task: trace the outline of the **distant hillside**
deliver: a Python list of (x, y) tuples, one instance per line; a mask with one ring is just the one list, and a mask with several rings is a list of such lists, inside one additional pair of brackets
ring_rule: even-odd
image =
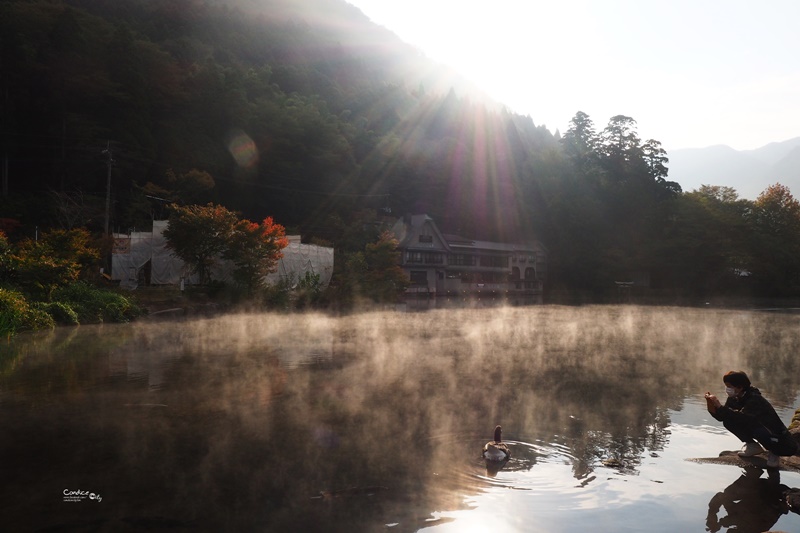
[(754, 199), (767, 187), (778, 182), (790, 188), (794, 195), (800, 194), (800, 136), (786, 141), (771, 143), (758, 149), (738, 151), (726, 146), (721, 145), (704, 148), (675, 150), (669, 153), (670, 162), (669, 166), (671, 179), (680, 183), (684, 191), (692, 191), (703, 185), (721, 185), (735, 188), (741, 198)]
[[(482, 237), (527, 238), (533, 225), (526, 221), (536, 197), (532, 165), (545, 163), (544, 151), (558, 151), (558, 139), (530, 118), (510, 113), (453, 70), (437, 64), (342, 0), (32, 0), (24, 2), (0, 2), (0, 101), (0, 200), (14, 204), (0, 209), (25, 225), (84, 225), (99, 231), (108, 216), (111, 229), (146, 227), (155, 218), (164, 217), (169, 202), (222, 204), (255, 221), (271, 216), (300, 233), (333, 240), (331, 226), (364, 209), (430, 213), (442, 226)], [(42, 212), (59, 213), (43, 203), (42, 198), (79, 212), (76, 220), (45, 220)]]

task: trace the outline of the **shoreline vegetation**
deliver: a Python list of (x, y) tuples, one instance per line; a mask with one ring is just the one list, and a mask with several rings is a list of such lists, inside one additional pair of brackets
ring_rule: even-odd
[(94, 241), (90, 232), (85, 229), (54, 230), (38, 232), (34, 239), (28, 238), (13, 242), (0, 230), (0, 336), (8, 338), (20, 332), (51, 329), (58, 325), (76, 326), (81, 324), (127, 322), (144, 314), (145, 310), (136, 303), (134, 298), (123, 294), (111, 286), (103, 286), (105, 278), (98, 276), (102, 245)]
[[(104, 323), (123, 323), (142, 319), (165, 320), (248, 311), (296, 312), (310, 309), (338, 313), (393, 304), (400, 309), (432, 309), (438, 307), (460, 307), (513, 305), (502, 298), (432, 298), (422, 307), (417, 299), (412, 306), (401, 296), (392, 302), (348, 302), (345, 306), (321, 294), (312, 305), (304, 295), (293, 294), (284, 287), (267, 287), (260, 298), (245, 298), (224, 286), (191, 286), (182, 291), (178, 286), (158, 286), (140, 287), (133, 291), (126, 291), (114, 285), (105, 286), (79, 281), (56, 291), (53, 301), (43, 302), (27, 297), (22, 291), (0, 287), (0, 335), (9, 338), (17, 334), (62, 326)], [(612, 292), (591, 295), (562, 292), (548, 294), (543, 301), (529, 305), (565, 305), (570, 306), (616, 304), (651, 306), (700, 307), (737, 309), (767, 312), (800, 312), (800, 298), (764, 298), (741, 296), (722, 296), (709, 299), (688, 298), (656, 291), (643, 292), (622, 299)]]
[(0, 287), (0, 335), (7, 338), (23, 332), (51, 329), (57, 326), (75, 326), (83, 324), (110, 323), (125, 323), (140, 317), (148, 313), (145, 308), (137, 304), (134, 298), (128, 297), (116, 291), (97, 287), (85, 282), (78, 282), (62, 288), (51, 302), (37, 301), (30, 298), (18, 290)]

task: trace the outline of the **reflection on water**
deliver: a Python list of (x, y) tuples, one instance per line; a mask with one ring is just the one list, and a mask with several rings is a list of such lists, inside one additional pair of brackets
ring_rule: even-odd
[[(594, 530), (703, 531), (707, 527), (750, 527), (739, 518), (734, 492), (775, 502), (774, 495), (747, 476), (731, 490), (724, 489), (740, 474), (735, 468), (684, 461), (740, 446), (705, 412), (701, 396), (705, 390), (721, 391), (721, 375), (730, 368), (745, 369), (788, 422), (798, 395), (798, 316), (749, 312), (621, 306), (575, 308), (542, 306), (430, 311), (422, 313), (376, 312), (344, 317), (317, 315), (241, 315), (182, 322), (86, 327), (16, 338), (0, 347), (0, 457), (5, 458), (0, 504), (6, 526), (16, 529), (73, 527), (112, 532), (144, 529), (274, 531), (416, 531), (425, 527), (445, 531), (577, 531)], [(496, 424), (501, 424), (512, 458), (497, 472), (488, 472), (479, 452)], [(67, 488), (102, 495), (102, 500), (64, 501)], [(778, 529), (798, 530), (800, 517), (792, 513), (776, 516)], [(784, 474), (786, 486), (800, 486), (797, 474)]]
[(706, 525), (708, 531), (715, 533), (724, 528), (733, 528), (737, 531), (760, 533), (767, 531), (777, 522), (781, 515), (788, 514), (789, 508), (782, 495), (789, 487), (780, 483), (780, 473), (771, 469), (766, 477), (762, 477), (763, 470), (756, 468), (743, 469), (739, 477), (721, 492), (714, 495), (709, 503), (708, 515)]

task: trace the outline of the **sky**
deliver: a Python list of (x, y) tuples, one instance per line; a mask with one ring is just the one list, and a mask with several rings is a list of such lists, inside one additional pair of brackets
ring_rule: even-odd
[(748, 150), (800, 136), (800, 2), (793, 0), (738, 1), (734, 0), (494, 0), (348, 0), (377, 24), (384, 26), (434, 60), (450, 66), (514, 112), (532, 117), (534, 123), (563, 133), (578, 110), (589, 115), (599, 133), (614, 115), (625, 115), (636, 119), (640, 138), (659, 140), (667, 151), (724, 144), (738, 150)]

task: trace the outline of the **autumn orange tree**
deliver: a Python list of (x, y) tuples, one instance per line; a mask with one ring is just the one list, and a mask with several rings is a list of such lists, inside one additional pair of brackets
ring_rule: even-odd
[(800, 292), (800, 202), (794, 197), (787, 186), (777, 183), (770, 186), (759, 195), (754, 204), (750, 219), (753, 232), (753, 271), (763, 289), (769, 293), (778, 294), (795, 293)]
[(211, 279), (211, 268), (220, 259), (230, 260), (234, 264), (233, 277), (237, 284), (250, 290), (259, 287), (267, 273), (273, 270), (277, 261), (282, 257), (281, 250), (288, 245), (283, 226), (275, 223), (270, 216), (260, 224), (238, 218), (237, 214), (222, 206), (209, 203), (205, 206), (196, 205), (180, 206), (172, 203), (168, 226), (163, 233), (168, 247), (198, 275), (201, 284), (207, 284)]
[(233, 277), (236, 283), (249, 291), (259, 288), (263, 285), (265, 276), (274, 270), (278, 261), (282, 256), (281, 250), (288, 245), (284, 227), (275, 223), (271, 217), (267, 217), (261, 224), (255, 223), (248, 220), (240, 220), (234, 226), (225, 250), (222, 254), (223, 258), (231, 261), (235, 266)]
[(72, 283), (83, 277), (88, 277), (99, 259), (99, 251), (92, 246), (90, 233), (84, 229), (73, 229), (69, 230), (54, 230), (43, 233), (39, 239), (24, 239), (10, 253), (4, 269), (11, 281), (36, 298), (49, 301), (54, 290)]
[(193, 274), (197, 274), (200, 284), (204, 285), (211, 281), (211, 268), (226, 249), (238, 220), (238, 215), (222, 206), (210, 203), (204, 206), (198, 205), (181, 206), (176, 204), (171, 204), (168, 225), (163, 234), (168, 247), (188, 266)]

